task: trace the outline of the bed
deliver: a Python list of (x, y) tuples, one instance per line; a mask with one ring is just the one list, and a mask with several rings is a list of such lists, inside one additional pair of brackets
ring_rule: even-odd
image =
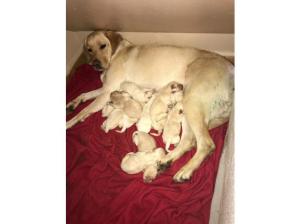
[[(131, 139), (132, 133), (137, 129), (134, 125), (123, 133), (112, 131), (105, 133), (100, 127), (104, 120), (100, 111), (88, 117), (85, 121), (67, 130), (66, 137), (66, 151), (67, 165), (66, 170), (67, 188), (67, 223), (78, 224), (120, 223), (124, 224), (147, 223), (151, 224), (172, 223), (184, 224), (209, 223), (211, 215), (211, 206), (213, 202), (216, 207), (220, 208), (220, 198), (212, 202), (218, 170), (224, 144), (228, 123), (214, 129), (210, 133), (216, 145), (216, 150), (205, 160), (189, 182), (180, 184), (172, 182), (172, 177), (193, 155), (195, 150), (190, 151), (177, 161), (170, 168), (160, 175), (151, 183), (143, 183), (142, 174), (130, 175), (123, 172), (120, 167), (120, 160), (129, 152), (138, 150)], [(84, 92), (93, 90), (102, 86), (99, 72), (95, 71), (89, 64), (83, 64), (72, 75), (67, 85), (66, 100), (68, 102)], [(66, 115), (68, 120), (93, 101), (87, 101), (79, 106), (73, 113)], [(161, 137), (155, 137), (157, 145), (164, 147)], [(225, 188), (218, 188), (219, 193)]]

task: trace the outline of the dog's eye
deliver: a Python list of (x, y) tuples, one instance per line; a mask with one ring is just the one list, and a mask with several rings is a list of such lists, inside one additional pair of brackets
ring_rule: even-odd
[(105, 48), (106, 46), (106, 44), (102, 44), (101, 46), (100, 44), (100, 48), (101, 50)]
[(92, 52), (92, 49), (90, 48), (86, 49), (90, 52)]

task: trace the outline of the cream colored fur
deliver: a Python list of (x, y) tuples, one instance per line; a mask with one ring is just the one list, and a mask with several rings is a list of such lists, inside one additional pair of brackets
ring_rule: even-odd
[[(184, 47), (179, 47), (163, 45), (143, 45), (139, 46), (131, 44), (127, 41), (119, 38), (119, 34), (112, 32), (109, 33), (105, 32), (97, 31), (89, 35), (85, 42), (85, 46), (92, 50), (91, 55), (101, 62), (102, 66), (105, 70), (104, 81), (102, 88), (86, 93), (81, 94), (66, 106), (74, 109), (81, 102), (95, 98), (95, 100), (78, 114), (67, 122), (67, 128), (70, 128), (78, 122), (91, 114), (101, 110), (109, 99), (110, 93), (118, 89), (121, 83), (125, 81), (133, 82), (144, 88), (159, 89), (171, 82), (175, 81), (184, 85), (183, 105), (184, 111), (184, 120), (182, 124), (182, 137), (177, 147), (173, 150), (160, 161), (160, 170), (164, 169), (169, 164), (177, 159), (196, 145), (196, 152), (192, 158), (176, 173), (173, 179), (179, 183), (191, 178), (192, 174), (200, 165), (207, 156), (214, 151), (215, 146), (209, 134), (208, 130), (222, 124), (228, 120), (231, 109), (232, 95), (234, 87), (233, 79), (234, 71), (233, 65), (223, 57), (217, 54), (207, 51)], [(99, 48), (103, 43), (107, 44), (105, 50)]]
[(165, 154), (164, 149), (160, 148), (158, 148), (154, 150), (149, 152), (139, 152), (139, 151), (135, 153), (133, 152), (128, 153), (122, 160), (121, 163), (121, 169), (125, 172), (129, 174), (136, 174), (142, 172), (144, 173), (143, 178), (145, 182), (150, 182), (157, 176), (158, 172), (158, 162), (163, 158)]
[(158, 132), (157, 136), (158, 135), (160, 135), (164, 127), (167, 120), (167, 116), (169, 111), (173, 106), (176, 102), (176, 98), (177, 99), (179, 95), (178, 93), (182, 94), (183, 90), (183, 88), (182, 84), (175, 82), (171, 82), (164, 86), (163, 88), (159, 89), (157, 95), (156, 93), (155, 98), (152, 103), (150, 109), (150, 115), (152, 128)]
[(156, 143), (153, 137), (150, 135), (144, 132), (139, 131), (135, 131), (132, 136), (133, 141), (137, 147), (139, 152), (149, 152), (153, 151), (156, 147)]
[(167, 120), (164, 127), (162, 137), (164, 142), (166, 146), (165, 147), (166, 151), (170, 153), (169, 148), (171, 144), (177, 145), (179, 143), (180, 139), (181, 124), (183, 117), (183, 107), (182, 102), (178, 102), (170, 111), (168, 114)]
[(129, 93), (130, 96), (135, 100), (144, 105), (149, 101), (154, 93), (154, 91), (153, 89), (149, 89), (143, 88), (137, 85), (133, 82), (128, 82), (126, 81), (120, 84), (120, 90)]

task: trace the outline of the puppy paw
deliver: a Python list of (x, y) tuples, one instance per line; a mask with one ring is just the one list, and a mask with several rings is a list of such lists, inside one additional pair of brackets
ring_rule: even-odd
[(145, 183), (149, 183), (153, 181), (156, 177), (158, 173), (156, 167), (154, 166), (150, 166), (146, 168), (143, 175), (143, 179)]
[(150, 176), (146, 176), (143, 178), (145, 184), (146, 183), (151, 183), (152, 182), (154, 178)]

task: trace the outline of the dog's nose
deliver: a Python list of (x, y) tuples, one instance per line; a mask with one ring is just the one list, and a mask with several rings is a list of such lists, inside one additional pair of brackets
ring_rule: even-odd
[(99, 60), (95, 59), (95, 61), (94, 59), (92, 63), (93, 67), (97, 70), (100, 70), (102, 68), (101, 63)]

